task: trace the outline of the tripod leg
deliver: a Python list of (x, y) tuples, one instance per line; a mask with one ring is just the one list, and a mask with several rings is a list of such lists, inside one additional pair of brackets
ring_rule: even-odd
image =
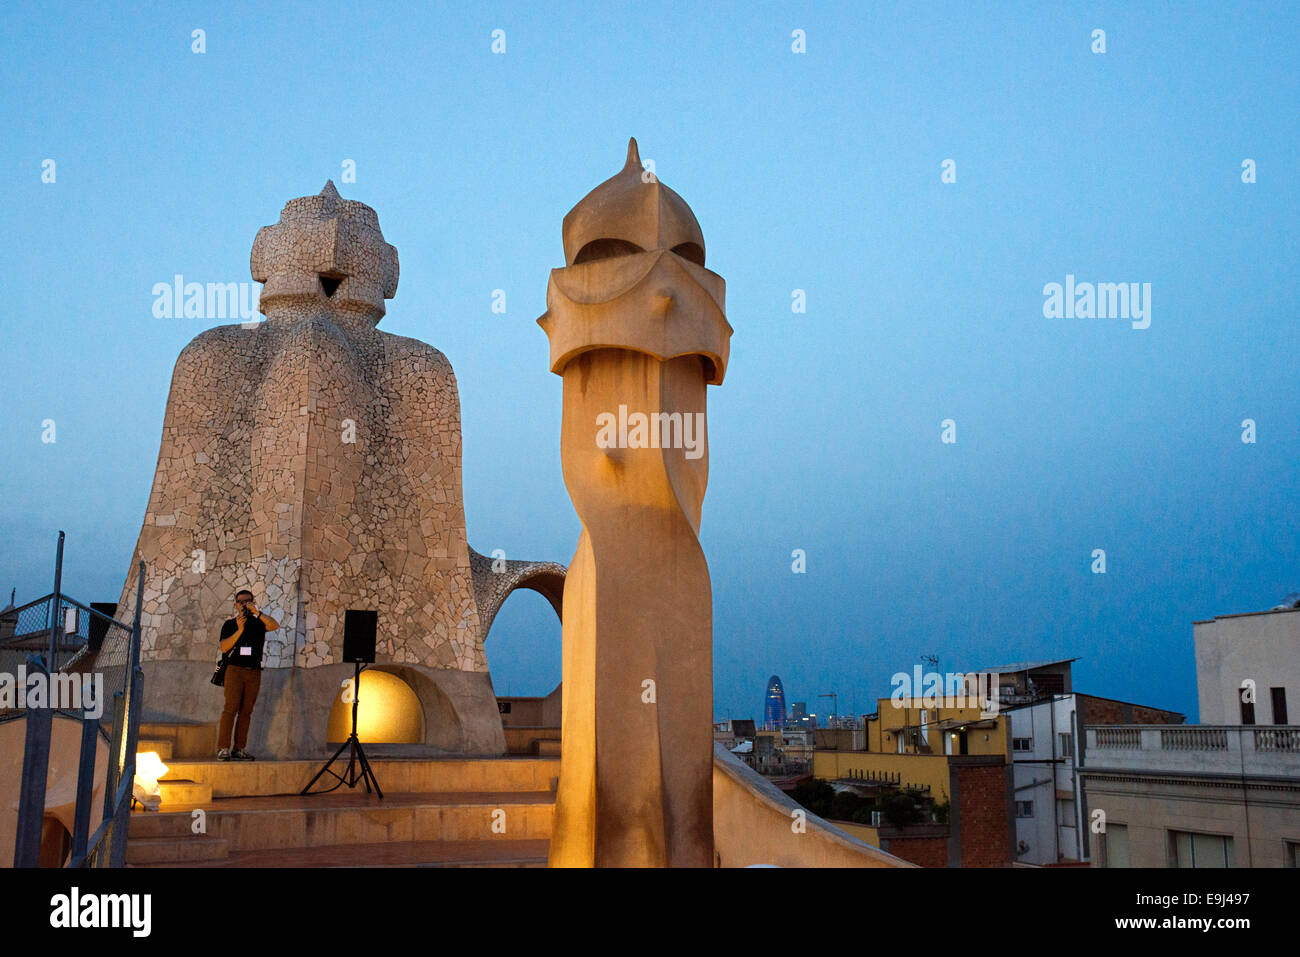
[(376, 792), (381, 800), (383, 799), (383, 794), (373, 770), (370, 765), (367, 759), (365, 765), (365, 771), (369, 776), (374, 786)]
[(374, 787), (374, 789), (380, 799), (383, 800), (383, 793), (379, 785), (376, 777), (367, 759), (364, 769)]
[(359, 745), (359, 740), (356, 736), (355, 731), (349, 736), (350, 755), (346, 775), (347, 783), (350, 788), (354, 788), (356, 784), (360, 779), (360, 775), (358, 770), (356, 770), (357, 752)]
[(370, 785), (365, 775), (364, 753), (360, 740), (354, 737), (352, 744), (351, 758), (349, 765), (350, 786), (354, 788), (357, 783), (363, 783), (369, 793)]
[(380, 799), (383, 800), (383, 794), (372, 768), (359, 741), (357, 746), (362, 770), (362, 774), (367, 783), (367, 791), (373, 782), (374, 790)]
[[(305, 795), (309, 792), (311, 788), (321, 776), (327, 772), (335, 761), (339, 758), (343, 751), (349, 744), (345, 741), (336, 751), (335, 753), (317, 773), (309, 783), (299, 794)], [(338, 777), (337, 773), (331, 772), (334, 776)]]
[(367, 793), (371, 793), (371, 777), (369, 773), (369, 766), (361, 743), (358, 738), (356, 745), (356, 749), (358, 761), (358, 779), (364, 783)]

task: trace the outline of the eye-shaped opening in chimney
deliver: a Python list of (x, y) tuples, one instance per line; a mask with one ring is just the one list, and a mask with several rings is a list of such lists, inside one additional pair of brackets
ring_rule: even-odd
[(322, 289), (326, 297), (332, 297), (336, 291), (341, 282), (346, 277), (339, 275), (321, 274), (317, 275)]
[(702, 267), (705, 265), (705, 253), (703, 248), (694, 242), (686, 242), (673, 247), (671, 251), (681, 257)]
[(626, 240), (610, 238), (600, 238), (592, 241), (583, 246), (575, 258), (574, 265), (639, 253), (645, 251), (636, 244)]

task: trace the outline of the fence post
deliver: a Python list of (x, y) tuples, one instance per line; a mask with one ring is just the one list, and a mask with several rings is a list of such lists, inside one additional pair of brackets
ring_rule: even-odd
[[(107, 763), (103, 812), (101, 822), (109, 822), (116, 812), (116, 796), (122, 769), (119, 763), (120, 753), (120, 735), (124, 735), (125, 695), (121, 689), (114, 692), (112, 734), (110, 740), (109, 759)], [(105, 858), (101, 853), (96, 856), (97, 866), (103, 866), (102, 862)]]
[(142, 670), (137, 666), (134, 670), (131, 698), (127, 706), (127, 762), (124, 769), (122, 780), (130, 782), (130, 786), (112, 831), (109, 860), (111, 868), (124, 866), (127, 839), (129, 835), (129, 823), (133, 801), (133, 793), (140, 712), (139, 696), (143, 678)]
[[(140, 666), (140, 647), (142, 636), (141, 622), (145, 567), (144, 561), (140, 560), (138, 565), (136, 602), (127, 663), (128, 683), (125, 697), (125, 720), (123, 747), (123, 781), (130, 781), (132, 790), (136, 763), (136, 753), (142, 705), (143, 672)], [(123, 867), (129, 828), (130, 811), (132, 802), (129, 798), (119, 810), (119, 816), (113, 826), (110, 850), (110, 867)]]
[[(53, 711), (47, 699), (44, 707), (26, 707), (26, 736), (20, 788), (20, 798), (14, 857), (14, 867), (38, 867), (43, 823)], [(44, 675), (48, 697), (49, 689), (49, 672), (39, 655), (29, 655), (27, 661), (28, 674)]]
[(48, 661), (48, 668), (50, 673), (57, 671), (57, 660), (56, 653), (59, 631), (62, 626), (60, 618), (61, 602), (61, 577), (65, 538), (65, 532), (61, 530), (58, 535), (56, 555), (56, 564), (50, 614), (50, 643)]
[(88, 836), (94, 784), (99, 719), (89, 717), (83, 713), (82, 737), (77, 785), (71, 859), (78, 860), (85, 856)]

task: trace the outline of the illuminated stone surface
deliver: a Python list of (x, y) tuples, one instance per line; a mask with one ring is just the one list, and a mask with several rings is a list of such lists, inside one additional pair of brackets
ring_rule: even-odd
[[(566, 485), (583, 527), (564, 590), (561, 770), (550, 850), (552, 866), (713, 866), (711, 585), (698, 534), (707, 476), (706, 385), (723, 381), (731, 331), (724, 314), (724, 280), (704, 267), (704, 237), (686, 202), (642, 169), (634, 140), (622, 171), (587, 195), (564, 220), (565, 268), (552, 270), (541, 324), (550, 342), (552, 371), (563, 377), (562, 465)], [(644, 448), (645, 435), (602, 448), (597, 424), (621, 410), (644, 416), (670, 415), (699, 424), (697, 448), (686, 448), (681, 431), (655, 420), (662, 440)]]
[[(181, 353), (173, 375), (154, 482), (137, 548), (147, 567), (142, 618), (147, 713), (155, 720), (210, 720), (220, 709), (220, 693), (205, 685), (216, 656), (217, 633), (238, 588), (251, 588), (260, 609), (280, 621), (280, 630), (268, 634), (262, 692), (255, 712), (250, 750), (285, 756), (309, 752), (323, 741), (328, 711), (342, 679), (343, 612), (350, 607), (379, 610), (377, 663), (401, 668), (425, 707), (427, 743), (452, 752), (501, 753), (505, 748), (483, 648), (488, 625), (511, 588), (563, 580), (561, 565), (510, 562), (512, 585), (504, 587), (468, 546), (461, 492), (461, 437), (456, 379), (446, 356), (428, 344), (375, 329), (398, 285), (398, 251), (384, 240), (374, 209), (343, 198), (328, 182), (320, 194), (287, 202), (278, 223), (259, 230), (250, 261), (266, 322), (215, 327), (198, 335)], [(134, 562), (117, 613), (129, 621), (135, 598)]]

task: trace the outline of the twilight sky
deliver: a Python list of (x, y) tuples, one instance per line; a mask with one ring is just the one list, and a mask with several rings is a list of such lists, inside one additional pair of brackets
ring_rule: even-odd
[[(760, 718), (767, 675), (781, 674), (788, 699), (826, 710), (817, 694), (837, 692), (841, 711), (871, 712), (894, 674), (937, 654), (942, 671), (1076, 655), (1075, 689), (1197, 714), (1191, 621), (1270, 607), (1300, 587), (1297, 266), (1300, 8), (1293, 4), (607, 4), (430, 4), (157, 4), (140, 10), (9, 2), (0, 11), (4, 301), (0, 337), (6, 368), (0, 420), (0, 584), (26, 601), (50, 591), (56, 531), (69, 532), (64, 590), (84, 601), (117, 599), (149, 495), (172, 366), (183, 345), (219, 319), (155, 318), (151, 290), (159, 281), (248, 282), (252, 238), (289, 201), (334, 180), (343, 196), (371, 204), (401, 259), (401, 285), (380, 328), (433, 343), (458, 373), (464, 440), (464, 496), (470, 541), (480, 552), (569, 562), (580, 530), (558, 467), (560, 390), (540, 328), (548, 270), (563, 263), (560, 220), (585, 193), (622, 167), (628, 135), (699, 218), (711, 268), (725, 278), (733, 340), (726, 384), (709, 392), (710, 481), (701, 533), (714, 588), (715, 715)], [(560, 679), (559, 626), (542, 597), (521, 591), (501, 611), (486, 646), (498, 694), (545, 694)], [(1151, 284), (1150, 328), (1115, 318), (1044, 318), (1044, 287), (1076, 281)], [(1256, 443), (1242, 443), (1243, 419), (1256, 421)], [(806, 53), (791, 52), (793, 30), (806, 31)], [(506, 291), (506, 313), (491, 312), (494, 289)], [(1242, 183), (1243, 160), (1254, 159), (1257, 182)], [(805, 291), (806, 313), (791, 312), (793, 290)], [(955, 421), (956, 443), (941, 442), (943, 420)], [(1106, 53), (1092, 53), (1094, 29), (1105, 30)], [(793, 550), (806, 552), (806, 573), (792, 572)], [(505, 30), (505, 53), (492, 53), (493, 30)], [(191, 52), (196, 28), (205, 30), (206, 53)]]

